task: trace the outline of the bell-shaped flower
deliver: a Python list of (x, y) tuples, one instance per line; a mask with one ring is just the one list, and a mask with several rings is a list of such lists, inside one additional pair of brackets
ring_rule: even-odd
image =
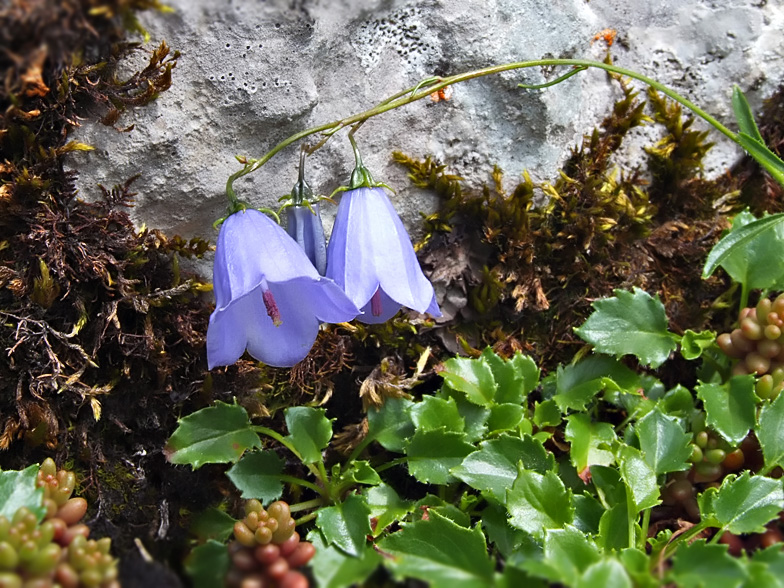
[(327, 260), (326, 256), (327, 246), (318, 203), (314, 203), (309, 206), (299, 205), (293, 205), (287, 208), (287, 232), (301, 247), (321, 276), (325, 274)]
[(208, 368), (236, 363), (246, 349), (254, 358), (271, 366), (286, 367), (294, 365), (306, 356), (316, 339), (320, 322), (340, 322), (352, 320), (360, 312), (333, 280), (320, 276), (302, 249), (276, 222), (257, 210), (247, 209), (230, 215), (223, 223), (217, 240), (213, 278), (216, 307), (210, 318), (207, 336)]
[(407, 232), (389, 199), (381, 187), (360, 187), (344, 192), (339, 204), (327, 252), (327, 276), (341, 286), (354, 304), (365, 312), (356, 319), (368, 323), (381, 323), (392, 317), (403, 306), (434, 316), (441, 316), (432, 285), (423, 274)]

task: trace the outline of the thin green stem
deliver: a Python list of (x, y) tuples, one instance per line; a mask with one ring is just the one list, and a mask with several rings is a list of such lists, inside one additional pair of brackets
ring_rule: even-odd
[(321, 495), (323, 495), (325, 492), (324, 488), (317, 485), (313, 483), (298, 477), (284, 474), (280, 474), (276, 477), (281, 481), (302, 486), (310, 489)]
[(294, 504), (289, 506), (290, 510), (292, 513), (310, 509), (325, 505), (324, 504), (324, 500), (321, 498), (317, 498), (309, 500)]
[[(738, 143), (738, 136), (712, 116), (681, 95), (653, 79), (633, 71), (603, 62), (579, 59), (539, 59), (498, 65), (445, 77), (427, 78), (412, 88), (395, 94), (369, 109), (351, 116), (301, 131), (283, 140), (260, 158), (247, 161), (244, 167), (230, 176), (227, 182), (226, 192), (232, 206), (239, 203), (232, 186), (236, 180), (258, 169), (279, 152), (291, 144), (316, 133), (326, 133), (328, 137), (341, 129), (427, 97), (434, 92), (449, 86), (481, 77), (518, 69), (547, 66), (574, 66), (577, 70), (560, 77), (558, 81), (562, 81), (578, 72), (588, 68), (596, 68), (638, 80), (656, 89), (691, 110), (733, 141)], [(323, 145), (324, 139), (318, 145)]]
[(317, 511), (314, 511), (300, 518), (295, 520), (295, 525), (298, 526), (311, 521), (311, 520), (315, 519), (317, 515)]
[(376, 472), (380, 473), (398, 465), (400, 465), (408, 462), (408, 457), (401, 457), (390, 461), (386, 463), (375, 468)]
[(638, 548), (643, 551), (645, 551), (648, 536), (648, 532), (650, 524), (651, 513), (652, 509), (650, 508), (644, 510), (640, 536), (638, 544)]
[(346, 463), (353, 463), (360, 456), (362, 452), (374, 439), (370, 435), (366, 435), (364, 439), (355, 447), (348, 459)]

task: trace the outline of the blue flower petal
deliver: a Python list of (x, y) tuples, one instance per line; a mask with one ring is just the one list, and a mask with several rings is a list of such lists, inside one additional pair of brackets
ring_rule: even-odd
[(236, 363), (246, 349), (253, 357), (271, 366), (288, 367), (300, 361), (307, 355), (317, 336), (320, 322), (341, 322), (353, 319), (360, 312), (340, 288), (331, 280), (320, 276), (303, 251), (282, 228), (260, 212), (250, 209), (229, 216), (224, 222), (217, 243), (214, 268), (214, 289), (217, 305), (211, 316), (207, 334), (207, 355), (209, 368)]
[(382, 313), (374, 319), (366, 307), (378, 289), (397, 306), (403, 305), (420, 312), (428, 312), (435, 316), (440, 316), (432, 285), (423, 274), (409, 237), (400, 219), (382, 188), (360, 188), (345, 192), (339, 205), (327, 254), (327, 275), (343, 288), (350, 299), (359, 307), (366, 310), (359, 320), (366, 322), (384, 322), (378, 319), (389, 314), (385, 307), (391, 305), (382, 297)]

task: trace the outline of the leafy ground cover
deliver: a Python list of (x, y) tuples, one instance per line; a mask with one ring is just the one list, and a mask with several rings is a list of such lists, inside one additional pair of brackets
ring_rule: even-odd
[[(770, 98), (757, 126), (737, 92), (734, 105), (747, 150), (768, 161), (765, 172), (750, 159), (715, 181), (700, 176), (700, 160), (711, 145), (679, 106), (655, 91), (640, 96), (623, 76), (612, 76), (623, 94), (599, 128), (587, 134), (553, 182), (534, 182), (527, 174), (513, 191), (503, 191), (500, 170), (489, 170), (490, 185), (470, 186), (426, 155), (393, 154), (415, 182), (443, 198), (439, 212), (428, 218), (419, 256), (436, 286), (447, 293), (444, 320), (433, 322), (400, 315), (385, 325), (339, 325), (324, 329), (308, 358), (290, 370), (265, 367), (249, 360), (208, 373), (203, 341), (210, 308), (206, 279), (179, 274), (177, 259), (206, 253), (209, 243), (135, 229), (122, 209), (132, 202), (132, 181), (105, 192), (104, 204), (80, 203), (61, 164), (66, 153), (90, 147), (67, 141), (74, 117), (96, 112), (106, 124), (121, 125), (123, 109), (142, 106), (175, 81), (178, 55), (163, 44), (149, 55), (149, 67), (119, 82), (112, 70), (127, 50), (120, 17), (132, 25), (134, 11), (157, 3), (103, 3), (101, 11), (75, 0), (24, 12), (15, 4), (4, 14), (20, 25), (3, 30), (5, 46), (18, 48), (19, 60), (0, 55), (8, 83), (3, 87), (0, 265), (0, 338), (3, 342), (0, 446), (2, 515), (30, 535), (45, 516), (44, 489), (36, 490), (36, 464), (50, 457), (76, 474), (63, 487), (86, 498), (90, 536), (110, 538), (121, 585), (217, 586), (248, 554), (227, 542), (241, 539), (258, 504), (296, 523), (301, 544), (316, 547), (305, 573), (319, 586), (426, 582), (434, 586), (597, 586), (778, 586), (784, 577), (782, 534), (784, 435), (784, 356), (781, 251), (784, 244), (777, 165), (759, 144), (779, 154), (783, 139), (780, 93)], [(613, 157), (631, 128), (660, 124), (664, 138), (648, 148), (648, 168), (619, 172)], [(261, 559), (304, 565), (282, 535)], [(0, 567), (5, 572), (19, 565), (0, 539)], [(34, 544), (47, 552), (36, 566), (55, 562), (44, 531)], [(91, 551), (112, 568), (106, 540)], [(283, 498), (294, 520), (269, 505)], [(13, 519), (22, 505), (35, 515)], [(52, 53), (37, 55), (43, 37)]]

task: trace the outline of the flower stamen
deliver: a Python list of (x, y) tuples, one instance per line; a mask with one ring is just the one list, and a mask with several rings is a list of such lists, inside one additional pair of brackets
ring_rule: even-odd
[(274, 326), (279, 327), (282, 323), (281, 315), (273, 295), (266, 282), (266, 280), (262, 280), (262, 296), (268, 316), (270, 317), (273, 322)]
[(373, 295), (371, 299), (371, 311), (373, 316), (380, 316), (382, 313), (382, 301), (380, 291), (378, 288)]

